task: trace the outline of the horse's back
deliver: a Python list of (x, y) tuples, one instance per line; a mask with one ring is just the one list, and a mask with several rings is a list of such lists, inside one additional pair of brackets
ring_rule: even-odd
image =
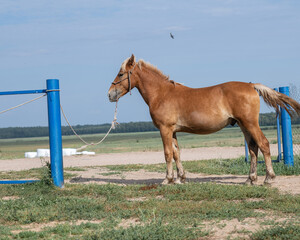
[(207, 107), (211, 107), (215, 105), (219, 105), (224, 108), (230, 108), (234, 109), (236, 105), (237, 106), (251, 102), (255, 101), (256, 103), (259, 102), (259, 96), (254, 88), (252, 83), (238, 82), (231, 81), (233, 82), (228, 82), (208, 87), (200, 88), (191, 88), (185, 87), (178, 91), (177, 97), (182, 99), (187, 102), (193, 105), (201, 103), (202, 106)]
[(186, 88), (178, 89), (177, 100), (172, 101), (172, 105), (176, 105), (177, 109), (179, 129), (186, 129), (190, 132), (203, 133), (208, 133), (217, 131), (230, 124), (243, 119), (246, 116), (253, 114), (258, 118), (259, 110), (259, 96), (251, 83), (237, 82), (229, 82), (205, 88)]

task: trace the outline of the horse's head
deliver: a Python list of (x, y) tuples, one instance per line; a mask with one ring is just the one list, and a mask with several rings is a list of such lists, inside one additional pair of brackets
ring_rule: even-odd
[(132, 75), (134, 75), (134, 71), (136, 66), (135, 57), (132, 53), (132, 56), (124, 61), (122, 64), (120, 69), (116, 77), (112, 83), (108, 92), (108, 96), (110, 101), (112, 102), (116, 102), (119, 98), (123, 96), (127, 93), (130, 92), (131, 94), (131, 89), (135, 87), (135, 82), (133, 77), (132, 79)]

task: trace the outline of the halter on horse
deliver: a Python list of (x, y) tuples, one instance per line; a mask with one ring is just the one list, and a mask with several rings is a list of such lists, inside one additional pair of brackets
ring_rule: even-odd
[[(131, 81), (130, 77), (136, 65), (135, 63), (133, 67), (133, 68), (128, 71), (127, 72), (127, 77), (120, 80), (116, 82), (112, 82), (113, 85), (115, 85), (119, 84), (124, 81), (128, 79), (128, 90), (130, 93), (131, 96)], [(119, 74), (119, 77), (122, 77), (123, 75), (124, 74)]]

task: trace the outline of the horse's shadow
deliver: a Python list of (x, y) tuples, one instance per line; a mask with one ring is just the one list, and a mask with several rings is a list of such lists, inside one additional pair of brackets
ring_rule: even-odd
[[(163, 179), (159, 178), (143, 179), (136, 180), (138, 179), (123, 179), (103, 178), (99, 177), (97, 178), (79, 177), (75, 177), (69, 180), (70, 183), (105, 183), (122, 184), (127, 185), (140, 184), (151, 185), (156, 184), (160, 184), (162, 183)], [(187, 178), (186, 181), (188, 183), (217, 183), (222, 184), (239, 185), (244, 184), (245, 180), (245, 177), (241, 176), (225, 176), (215, 177), (204, 176), (206, 177)]]

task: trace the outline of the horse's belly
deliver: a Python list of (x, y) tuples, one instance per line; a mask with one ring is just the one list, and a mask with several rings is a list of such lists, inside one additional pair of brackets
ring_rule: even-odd
[(180, 117), (178, 120), (176, 125), (176, 129), (177, 131), (181, 131), (200, 134), (207, 134), (219, 131), (220, 130), (225, 127), (231, 123), (231, 119), (226, 116), (208, 116), (197, 113), (192, 113), (185, 117), (186, 118)]

